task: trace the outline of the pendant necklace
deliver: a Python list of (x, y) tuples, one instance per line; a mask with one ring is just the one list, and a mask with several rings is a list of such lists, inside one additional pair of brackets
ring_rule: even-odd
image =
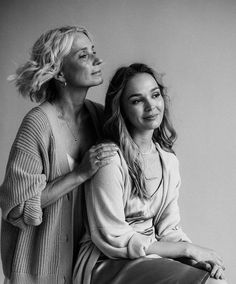
[(68, 120), (64, 118), (64, 122), (65, 121), (68, 128), (73, 137), (75, 142), (76, 142), (80, 139), (78, 139), (78, 134), (75, 134), (74, 128), (73, 130), (72, 128), (69, 121)]
[(61, 120), (65, 122), (68, 129), (74, 139), (75, 142), (79, 141), (79, 137), (78, 133), (76, 134), (73, 128), (72, 128), (69, 120), (65, 118), (63, 114), (62, 115), (62, 110), (60, 110), (59, 112), (58, 107), (56, 107), (56, 112), (57, 110), (58, 115), (57, 117)]

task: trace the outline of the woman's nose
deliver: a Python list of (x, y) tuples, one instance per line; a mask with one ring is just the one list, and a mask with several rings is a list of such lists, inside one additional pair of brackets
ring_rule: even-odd
[(94, 65), (100, 65), (104, 62), (103, 61), (100, 57), (99, 59), (95, 54), (94, 56)]
[(145, 111), (149, 111), (153, 109), (154, 105), (150, 100), (147, 100), (145, 103)]

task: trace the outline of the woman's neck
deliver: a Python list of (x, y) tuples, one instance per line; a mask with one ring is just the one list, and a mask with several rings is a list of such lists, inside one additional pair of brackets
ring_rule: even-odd
[(134, 143), (137, 145), (141, 153), (147, 153), (151, 152), (153, 144), (152, 135), (153, 137), (153, 132), (149, 132), (144, 135), (134, 135), (133, 138)]
[(77, 90), (70, 90), (64, 89), (66, 90), (61, 90), (58, 97), (54, 102), (57, 108), (61, 113), (64, 117), (70, 117), (70, 119), (72, 119), (76, 120), (78, 117), (83, 107), (85, 99), (87, 94), (87, 90), (84, 89), (79, 91)]

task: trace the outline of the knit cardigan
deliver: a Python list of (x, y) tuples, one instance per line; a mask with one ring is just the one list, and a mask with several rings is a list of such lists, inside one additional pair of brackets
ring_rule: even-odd
[[(4, 275), (13, 283), (31, 284), (34, 283), (52, 284), (57, 283), (71, 283), (71, 278), (73, 267), (73, 262), (74, 244), (78, 246), (79, 240), (73, 240), (73, 214), (74, 209), (81, 210), (81, 204), (84, 201), (78, 195), (75, 203), (75, 193), (82, 192), (81, 186), (77, 189), (62, 197), (52, 204), (43, 209), (41, 207), (41, 194), (46, 186), (53, 187), (53, 180), (63, 174), (59, 164), (57, 144), (48, 118), (44, 111), (39, 106), (32, 109), (24, 118), (11, 149), (8, 162), (4, 181), (0, 188), (0, 205), (2, 212), (1, 253)], [(102, 106), (86, 100), (87, 108), (92, 118), (95, 129), (99, 132), (101, 120)], [(81, 220), (78, 220), (78, 227), (81, 227)], [(72, 208), (74, 203), (77, 208)]]

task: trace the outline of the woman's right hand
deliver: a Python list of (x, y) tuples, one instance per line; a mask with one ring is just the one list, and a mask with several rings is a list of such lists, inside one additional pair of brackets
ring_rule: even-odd
[(96, 173), (98, 169), (110, 163), (110, 162), (112, 158), (117, 152), (119, 148), (116, 144), (109, 142), (111, 143), (102, 143), (92, 146), (85, 154), (80, 164), (75, 167), (74, 171), (78, 174), (83, 177), (84, 181), (90, 178)]
[(201, 262), (203, 261), (192, 264), (192, 266), (196, 267), (196, 268), (205, 270), (209, 272), (211, 277), (217, 279), (225, 279), (224, 269), (220, 266), (219, 265), (207, 262)]
[(225, 267), (222, 259), (214, 250), (206, 248), (193, 244), (189, 244), (189, 249), (190, 247), (189, 253), (191, 258), (195, 260), (197, 262), (202, 262), (211, 264), (211, 266), (217, 265), (221, 267), (224, 271)]

